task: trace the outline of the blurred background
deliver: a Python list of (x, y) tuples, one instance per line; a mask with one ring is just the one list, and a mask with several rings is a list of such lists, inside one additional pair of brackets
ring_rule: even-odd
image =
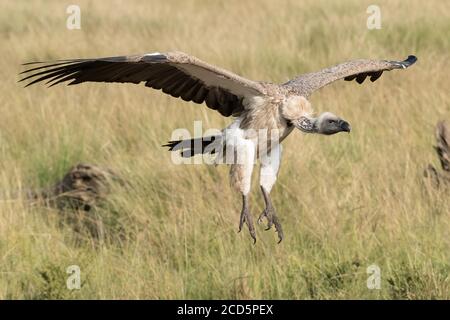
[[(381, 14), (381, 29), (367, 29), (369, 1), (237, 1), (172, 1), (0, 1), (1, 70), (0, 103), (0, 299), (186, 299), (409, 299), (450, 298), (450, 209), (449, 190), (433, 188), (422, 176), (427, 163), (439, 165), (433, 149), (435, 123), (442, 119), (450, 119), (449, 67), (450, 1), (377, 1)], [(332, 111), (352, 123), (352, 133), (326, 137), (304, 135), (296, 131), (284, 143), (284, 155), (278, 180), (271, 195), (284, 228), (285, 240), (277, 246), (276, 233), (257, 226), (258, 241), (254, 246), (247, 232), (237, 233), (241, 200), (229, 187), (227, 166), (175, 165), (163, 145), (176, 127), (192, 130), (194, 121), (202, 120), (204, 129), (225, 127), (232, 120), (199, 105), (184, 102), (140, 85), (91, 83), (68, 87), (61, 85), (48, 89), (41, 85), (24, 89), (19, 81), (24, 62), (74, 58), (99, 57), (174, 50), (185, 52), (249, 78), (282, 83), (302, 73), (311, 72), (345, 61), (360, 58), (402, 60), (412, 53), (420, 59), (408, 70), (387, 72), (375, 83), (338, 82), (317, 92), (310, 100), (317, 112)], [(130, 188), (116, 187), (105, 202), (87, 212), (34, 205), (16, 193), (21, 190), (46, 188), (62, 177), (70, 167), (82, 161), (111, 168), (129, 183)], [(71, 3), (80, 6), (81, 29), (68, 30), (66, 9)], [(66, 288), (67, 266), (80, 266), (81, 288), (73, 291)], [(381, 269), (381, 289), (367, 288), (367, 268), (374, 264)], [(255, 218), (264, 209), (255, 174), (250, 208)], [(76, 217), (77, 228), (72, 221), (66, 217)]]

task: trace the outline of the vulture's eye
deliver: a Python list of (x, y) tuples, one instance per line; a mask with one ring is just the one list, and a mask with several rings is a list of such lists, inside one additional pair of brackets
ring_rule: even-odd
[(334, 120), (328, 120), (329, 125), (330, 124), (334, 123)]

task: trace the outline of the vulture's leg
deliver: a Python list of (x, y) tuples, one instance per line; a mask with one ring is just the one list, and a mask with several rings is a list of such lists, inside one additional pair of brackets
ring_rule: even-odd
[(261, 223), (264, 217), (268, 220), (267, 230), (271, 229), (272, 225), (274, 225), (275, 229), (278, 234), (279, 242), (283, 241), (283, 233), (282, 228), (277, 216), (270, 197), (270, 192), (276, 180), (280, 164), (282, 149), (282, 145), (276, 144), (278, 145), (273, 146), (271, 151), (265, 155), (261, 155), (260, 185), (262, 193), (264, 198), (265, 204), (265, 208), (258, 220), (258, 223)]
[(243, 200), (243, 204), (240, 219), (239, 228), (238, 232), (242, 231), (243, 224), (246, 223), (248, 227), (250, 234), (253, 239), (254, 243), (256, 243), (256, 235), (252, 217), (249, 210), (248, 201), (248, 195), (242, 195)]
[(250, 191), (252, 170), (253, 172), (255, 149), (254, 144), (252, 141), (244, 139), (240, 139), (235, 147), (235, 151), (234, 154), (236, 155), (234, 163), (231, 166), (230, 175), (231, 183), (241, 194), (243, 203), (240, 217), (239, 232), (241, 231), (244, 224), (247, 224), (250, 234), (254, 241), (255, 244), (256, 240), (256, 235), (252, 217), (249, 210), (249, 197), (248, 195)]
[(266, 229), (267, 230), (271, 229), (272, 225), (274, 225), (275, 229), (278, 234), (279, 241), (277, 242), (279, 243), (283, 240), (284, 236), (281, 225), (275, 211), (270, 198), (269, 192), (265, 190), (265, 189), (262, 185), (261, 188), (265, 202), (266, 207), (263, 212), (260, 216), (257, 223), (261, 223), (263, 217), (266, 217), (268, 221), (268, 225)]

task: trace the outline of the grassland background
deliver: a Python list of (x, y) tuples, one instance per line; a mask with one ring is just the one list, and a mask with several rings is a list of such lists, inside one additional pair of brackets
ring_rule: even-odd
[[(59, 178), (72, 165), (81, 161), (110, 166), (131, 182), (133, 190), (118, 189), (107, 204), (94, 212), (103, 219), (104, 238), (97, 240), (87, 232), (75, 233), (71, 225), (61, 225), (60, 213), (13, 199), (0, 201), (0, 298), (114, 298), (192, 298), (343, 299), (350, 298), (450, 298), (450, 205), (448, 191), (436, 191), (422, 180), (423, 169), (429, 163), (439, 166), (432, 147), (435, 124), (439, 119), (450, 119), (449, 67), (450, 1), (377, 1), (382, 13), (382, 30), (366, 29), (367, 8), (374, 1), (169, 1), (75, 1), (81, 8), (81, 30), (68, 30), (65, 26), (67, 1), (0, 1), (0, 69), (2, 73), (0, 92), (0, 191), (45, 187)], [(60, 86), (49, 89), (39, 85), (25, 89), (18, 82), (22, 62), (62, 58), (107, 56), (170, 50), (184, 51), (253, 79), (283, 82), (296, 75), (355, 58), (403, 59), (409, 54), (416, 54), (420, 61), (407, 71), (387, 72), (377, 83), (336, 83), (311, 97), (316, 111), (333, 111), (352, 123), (353, 132), (330, 137), (306, 136), (296, 132), (287, 139), (278, 181), (272, 195), (287, 238), (277, 246), (275, 233), (257, 226), (258, 242), (254, 247), (247, 232), (237, 233), (241, 198), (229, 188), (228, 167), (199, 165), (179, 166), (172, 164), (170, 154), (160, 147), (176, 128), (193, 128), (193, 120), (202, 120), (204, 128), (220, 128), (230, 122), (202, 106), (183, 102), (138, 85), (88, 84), (71, 87)], [(67, 265), (81, 266), (82, 290), (68, 291), (65, 286)], [(381, 290), (368, 290), (366, 268), (373, 263), (381, 266)], [(255, 180), (250, 208), (256, 217), (264, 205)]]

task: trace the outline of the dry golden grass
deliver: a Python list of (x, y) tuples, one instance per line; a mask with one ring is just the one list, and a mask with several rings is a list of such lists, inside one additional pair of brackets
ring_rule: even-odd
[[(69, 225), (61, 226), (57, 211), (30, 206), (19, 200), (0, 201), (0, 299), (30, 298), (194, 298), (343, 299), (350, 298), (450, 298), (450, 204), (448, 192), (434, 190), (422, 180), (422, 172), (427, 163), (438, 164), (432, 148), (435, 123), (440, 119), (450, 119), (449, 66), (450, 3), (446, 1), (378, 1), (382, 14), (382, 30), (366, 29), (367, 8), (373, 1), (133, 1), (76, 1), (82, 9), (82, 30), (65, 29), (67, 3), (56, 1), (0, 1), (0, 20), (2, 81), (0, 99), (0, 191), (49, 185), (77, 161), (91, 162), (114, 168), (132, 182), (133, 191), (117, 190), (110, 202), (95, 212), (104, 219), (105, 239), (96, 240), (88, 234), (75, 234)], [(204, 128), (219, 128), (230, 122), (205, 107), (176, 100), (142, 86), (113, 84), (87, 84), (71, 87), (59, 86), (49, 89), (39, 85), (24, 89), (17, 81), (21, 63), (36, 60), (117, 55), (174, 49), (184, 51), (253, 79), (283, 82), (296, 75), (355, 58), (381, 58), (400, 59), (415, 53), (420, 61), (408, 70), (386, 73), (376, 84), (336, 83), (311, 98), (316, 111), (332, 111), (350, 121), (354, 132), (330, 137), (306, 136), (296, 132), (287, 139), (279, 180), (272, 194), (287, 238), (278, 246), (274, 232), (257, 228), (258, 243), (254, 246), (247, 233), (236, 234), (241, 200), (228, 186), (228, 167), (175, 166), (160, 145), (169, 139), (173, 128), (193, 128), (193, 120), (202, 120)], [(81, 266), (82, 290), (69, 291), (65, 287), (67, 265)], [(381, 290), (368, 290), (366, 268), (373, 263), (381, 266)], [(251, 206), (255, 217), (262, 210), (263, 202), (255, 181)]]

